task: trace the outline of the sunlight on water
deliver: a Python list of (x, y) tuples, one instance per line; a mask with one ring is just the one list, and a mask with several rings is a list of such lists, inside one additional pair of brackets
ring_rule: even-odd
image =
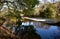
[[(43, 39), (60, 39), (60, 28), (56, 26), (51, 26), (47, 29), (45, 29), (46, 27), (44, 25), (43, 27), (39, 28), (41, 27), (37, 28), (36, 29), (36, 33), (40, 35), (42, 38)], [(25, 22), (27, 23), (22, 23), (22, 25), (29, 25), (29, 22)], [(32, 21), (30, 25), (33, 25)]]

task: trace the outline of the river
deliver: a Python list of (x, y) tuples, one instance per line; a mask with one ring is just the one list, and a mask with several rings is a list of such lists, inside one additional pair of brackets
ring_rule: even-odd
[[(35, 25), (34, 25), (34, 22), (23, 22), (22, 25), (33, 25), (35, 27), (36, 31), (37, 34), (39, 34), (42, 37), (42, 39), (60, 39), (60, 27), (54, 26), (53, 25), (49, 25), (49, 26), (48, 25), (43, 25), (43, 27), (41, 27), (41, 25), (42, 23), (39, 22), (39, 24), (38, 24), (38, 22), (35, 22)], [(37, 25), (36, 24), (37, 24)], [(39, 24), (40, 24), (40, 25)], [(36, 26), (35, 26), (36, 25)], [(38, 25), (39, 25), (39, 26)], [(48, 27), (47, 27), (48, 26)]]

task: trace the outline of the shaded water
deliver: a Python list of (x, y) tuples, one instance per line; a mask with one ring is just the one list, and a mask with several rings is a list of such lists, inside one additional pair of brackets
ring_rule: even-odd
[[(41, 27), (41, 25), (42, 23), (40, 23), (38, 24), (38, 22), (37, 23), (35, 22), (35, 23), (34, 22), (25, 22), (25, 23), (22, 23), (22, 25), (33, 25), (35, 28), (36, 29), (36, 33), (40, 35), (42, 39), (60, 39), (60, 27), (54, 26), (53, 25), (49, 25), (49, 26), (48, 25), (43, 25), (43, 27)], [(36, 24), (34, 25), (34, 24)], [(36, 25), (36, 26), (35, 25)], [(39, 26), (38, 26), (39, 25)], [(48, 26), (48, 27), (47, 27)]]

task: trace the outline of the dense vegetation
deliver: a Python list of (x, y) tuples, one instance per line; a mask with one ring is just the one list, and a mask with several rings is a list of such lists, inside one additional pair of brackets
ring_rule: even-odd
[[(39, 3), (39, 1), (36, 0), (17, 0), (17, 1), (14, 0), (14, 1), (11, 1), (11, 0), (8, 1), (8, 0), (4, 0), (4, 1), (1, 0), (0, 3), (1, 6), (0, 6), (0, 12), (1, 14), (0, 15), (1, 18), (4, 18), (6, 23), (4, 26), (9, 28), (10, 27), (10, 30), (12, 30), (13, 26), (16, 27), (16, 29), (19, 29), (19, 31), (21, 31), (20, 29), (21, 27), (20, 26), (22, 24), (21, 19), (22, 19), (21, 14), (27, 14), (28, 12), (30, 15), (31, 11), (33, 11), (33, 8), (35, 7), (35, 5)], [(31, 38), (31, 39), (37, 39), (37, 38), (40, 39), (40, 36), (35, 33), (35, 31), (33, 30), (34, 28), (31, 28), (32, 29), (30, 33), (28, 32), (27, 33), (29, 33), (27, 36), (26, 36), (26, 31), (25, 30), (24, 31), (22, 30), (22, 32), (24, 32), (25, 34), (22, 35), (20, 36), (20, 35), (18, 35), (19, 34), (19, 32), (17, 32), (18, 30), (17, 31), (15, 30), (16, 32), (13, 32), (13, 34), (11, 33), (10, 36), (11, 36), (11, 34), (12, 34), (13, 37), (13, 34), (14, 34), (20, 38), (22, 39), (28, 39), (28, 38)], [(7, 29), (3, 30), (4, 32), (6, 32), (5, 34), (7, 34), (9, 31), (7, 31), (7, 32), (5, 31)], [(12, 39), (12, 38), (15, 39), (14, 37), (11, 38), (11, 37), (9, 39)], [(4, 20), (2, 20), (0, 19), (3, 22)], [(16, 32), (17, 32), (17, 35), (16, 35)], [(5, 8), (4, 10), (3, 8)], [(24, 36), (25, 38), (23, 38)], [(3, 24), (1, 25), (2, 26)], [(7, 39), (6, 37), (5, 38)], [(27, 37), (28, 36), (28, 38)], [(2, 1), (2, 2), (1, 2)], [(5, 5), (5, 6), (4, 6)], [(0, 24), (1, 24), (1, 23)], [(4, 29), (4, 28), (3, 28)], [(33, 31), (33, 32), (32, 32)], [(0, 32), (1, 33), (1, 32)], [(22, 33), (21, 33), (22, 34)], [(7, 36), (8, 36), (8, 35)], [(26, 37), (25, 36), (26, 36)], [(36, 37), (37, 36), (37, 37)], [(35, 38), (36, 37), (36, 38)]]
[[(8, 1), (8, 0), (4, 0), (2, 1), (2, 0), (0, 0), (0, 18), (1, 18), (0, 20), (2, 19), (3, 21), (0, 21), (0, 25), (4, 21), (2, 18), (6, 19), (5, 21), (6, 21), (6, 23), (5, 26), (7, 26), (7, 27), (12, 27), (10, 28), (11, 30), (11, 31), (14, 25), (15, 27), (18, 26), (19, 27), (19, 25), (21, 25), (22, 23), (21, 21), (22, 21), (22, 18), (24, 14), (24, 16), (29, 16), (29, 17), (32, 17), (35, 16), (36, 17), (36, 15), (34, 15), (34, 12), (36, 12), (36, 11), (34, 11), (35, 10), (35, 7), (36, 5), (39, 5), (39, 1), (38, 0), (14, 0), (12, 1), (10, 0)], [(58, 18), (58, 19), (60, 19), (60, 5), (59, 6), (60, 2), (56, 2), (56, 3), (48, 3), (48, 4), (45, 4), (41, 6), (39, 9), (39, 14), (38, 17), (41, 17), (41, 18), (56, 18), (56, 19)], [(33, 39), (35, 35), (35, 37), (38, 37), (38, 39), (39, 39), (39, 35), (36, 34), (35, 32), (37, 31), (34, 30), (34, 28), (31, 27), (32, 30), (31, 30), (31, 32), (30, 31), (28, 31), (28, 34), (25, 39), (29, 39), (27, 38), (28, 37), (30, 36), (31, 39), (31, 34)], [(25, 29), (24, 30), (22, 30), (22, 33), (26, 35), (26, 33), (25, 32), (27, 32)], [(27, 29), (28, 27), (27, 28), (25, 27)], [(23, 36), (24, 37), (24, 35)], [(24, 32), (24, 33), (23, 32)], [(23, 39), (23, 38), (22, 39)]]

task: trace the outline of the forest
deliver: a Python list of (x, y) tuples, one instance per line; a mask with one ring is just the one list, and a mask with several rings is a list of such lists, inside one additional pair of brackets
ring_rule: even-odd
[[(30, 38), (30, 39), (41, 39), (41, 37), (39, 35), (35, 33), (36, 31), (32, 25), (29, 25), (30, 27), (27, 26), (27, 27), (24, 27), (24, 29), (21, 29), (22, 27), (21, 27), (22, 22), (25, 22), (26, 20), (24, 19), (24, 17), (29, 17), (29, 18), (41, 18), (41, 19), (56, 19), (60, 21), (60, 1), (56, 2), (53, 1), (53, 3), (48, 2), (47, 0), (46, 1), (44, 1), (44, 4), (38, 0), (0, 0), (0, 37), (1, 39), (5, 39), (6, 38), (6, 39), (8, 39), (8, 38), (11, 39), (12, 38), (12, 39), (29, 39)], [(15, 29), (13, 30), (13, 27), (15, 27), (16, 28), (16, 30)], [(21, 30), (17, 30), (17, 28)], [(5, 37), (5, 38), (2, 38), (2, 37)], [(1, 36), (2, 34), (3, 36)], [(26, 34), (26, 33), (28, 33)], [(24, 35), (26, 35), (24, 36)], [(47, 2), (46, 1), (47, 1)], [(40, 6), (39, 6), (40, 5)], [(6, 36), (7, 36), (7, 37)], [(36, 37), (36, 38), (35, 37)]]

